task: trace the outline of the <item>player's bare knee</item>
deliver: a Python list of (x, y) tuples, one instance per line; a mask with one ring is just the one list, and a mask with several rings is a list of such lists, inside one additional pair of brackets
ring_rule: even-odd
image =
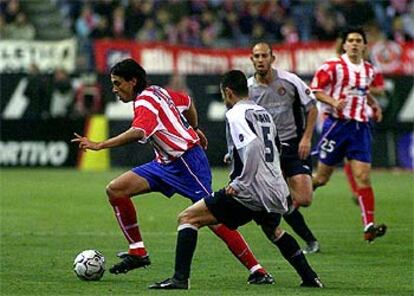
[(369, 172), (360, 172), (356, 174), (354, 176), (357, 183), (361, 187), (367, 187), (371, 185), (370, 176)]
[(189, 211), (186, 209), (179, 214), (177, 218), (177, 221), (179, 225), (186, 224), (193, 224), (193, 216), (190, 211)]
[(314, 186), (318, 187), (325, 186), (329, 181), (329, 176), (321, 175), (314, 175), (312, 181)]
[(302, 199), (301, 203), (299, 203), (300, 206), (305, 207), (309, 207), (312, 203), (312, 198), (308, 199), (309, 198), (305, 198), (303, 199)]
[(123, 195), (121, 191), (122, 190), (117, 189), (113, 181), (111, 181), (106, 187), (106, 193), (108, 197), (109, 200), (112, 200), (121, 197), (125, 197), (124, 193)]
[(313, 196), (312, 192), (310, 193), (306, 193), (298, 194), (298, 197), (294, 199), (294, 203), (296, 203), (296, 205), (304, 207), (307, 207), (311, 205), (313, 200)]

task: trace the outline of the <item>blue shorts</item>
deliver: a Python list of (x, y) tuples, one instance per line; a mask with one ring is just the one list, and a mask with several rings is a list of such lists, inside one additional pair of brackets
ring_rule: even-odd
[(322, 134), (320, 142), (318, 144), (319, 161), (327, 165), (332, 166), (341, 162), (345, 157), (350, 160), (356, 160), (367, 163), (371, 163), (371, 149), (372, 137), (370, 123), (364, 123), (353, 120), (339, 120), (329, 116), (324, 122)]
[(194, 203), (206, 196), (212, 193), (211, 183), (212, 185), (212, 177), (207, 157), (201, 146), (196, 146), (185, 152), (181, 157), (168, 164), (163, 164), (153, 161), (134, 168), (132, 171), (138, 175), (146, 179), (150, 185), (151, 191), (163, 193), (166, 197), (171, 197), (175, 192), (189, 199)]

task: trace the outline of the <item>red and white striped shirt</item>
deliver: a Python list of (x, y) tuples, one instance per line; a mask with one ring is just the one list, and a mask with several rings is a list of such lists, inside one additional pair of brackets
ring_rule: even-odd
[(145, 134), (144, 138), (140, 142), (145, 144), (148, 140), (153, 145), (156, 156), (156, 161), (163, 163), (168, 163), (179, 157), (185, 152), (199, 143), (199, 138), (197, 134), (189, 124), (181, 113), (186, 110), (191, 106), (191, 99), (187, 94), (164, 89), (158, 86), (150, 86), (138, 95), (134, 101), (134, 118), (131, 127), (143, 130)]
[(331, 59), (327, 61), (318, 69), (313, 78), (311, 84), (312, 91), (322, 91), (329, 95), (336, 100), (342, 99), (346, 101), (346, 105), (343, 110), (338, 111), (331, 106), (324, 106), (324, 111), (336, 118), (345, 119), (350, 119), (362, 122), (369, 122), (367, 98), (369, 87), (375, 79), (376, 74), (374, 68), (369, 62), (363, 61), (358, 65), (351, 63), (347, 55), (345, 54), (340, 57)]

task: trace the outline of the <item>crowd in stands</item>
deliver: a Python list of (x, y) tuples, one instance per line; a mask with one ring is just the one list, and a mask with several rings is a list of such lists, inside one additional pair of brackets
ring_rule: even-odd
[(74, 33), (81, 38), (95, 39), (106, 38), (125, 38), (140, 41), (166, 41), (172, 44), (181, 44), (197, 47), (222, 47), (247, 46), (258, 40), (264, 40), (274, 43), (294, 43), (299, 41), (320, 40), (335, 40), (338, 34), (345, 26), (354, 25), (376, 26), (389, 38), (398, 41), (412, 40), (414, 36), (414, 4), (412, 0), (323, 0), (319, 1), (301, 0), (163, 0), (96, 0), (92, 1), (56, 0)]
[[(64, 25), (68, 26), (78, 38), (84, 41), (105, 38), (114, 38), (133, 39), (139, 41), (166, 41), (171, 44), (178, 44), (196, 47), (240, 47), (247, 46), (259, 40), (264, 40), (273, 43), (294, 43), (299, 41), (322, 40), (335, 40), (339, 33), (345, 26), (360, 25), (376, 27), (389, 39), (400, 42), (414, 39), (414, 0), (322, 0), (318, 1), (306, 0), (50, 0), (52, 5), (56, 5), (64, 17)], [(24, 3), (20, 0), (0, 0), (0, 39), (35, 39), (36, 29), (29, 21), (22, 7)]]

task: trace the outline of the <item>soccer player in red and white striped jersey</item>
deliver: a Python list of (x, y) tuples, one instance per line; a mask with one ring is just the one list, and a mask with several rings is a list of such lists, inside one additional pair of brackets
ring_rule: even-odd
[[(129, 249), (127, 253), (119, 253), (122, 261), (110, 268), (110, 272), (115, 274), (124, 273), (137, 268), (151, 265), (141, 234), (134, 205), (130, 199), (134, 196), (150, 192), (160, 192), (169, 197), (177, 193), (189, 199), (194, 203), (212, 193), (211, 183), (212, 179), (210, 169), (206, 155), (202, 148), (207, 148), (207, 140), (199, 128), (197, 114), (194, 104), (189, 96), (185, 94), (164, 89), (158, 86), (148, 86), (145, 70), (132, 59), (127, 59), (116, 64), (111, 70), (111, 79), (113, 86), (113, 91), (122, 102), (133, 102), (134, 110), (134, 117), (131, 127), (125, 132), (101, 142), (94, 142), (85, 137), (76, 134), (72, 142), (79, 143), (79, 149), (99, 150), (116, 147), (137, 141), (143, 143), (150, 142), (154, 148), (157, 159), (134, 168), (111, 181), (106, 189), (109, 200), (113, 208), (119, 225), (129, 244)], [(239, 232), (232, 230), (222, 224), (209, 227), (213, 232), (223, 240), (231, 251), (244, 266), (250, 271), (248, 282), (252, 284), (272, 284), (274, 280), (257, 261), (246, 242)]]
[[(375, 77), (369, 88), (369, 93), (375, 97), (380, 96), (384, 96), (385, 92), (385, 87), (384, 78), (381, 72), (374, 68), (375, 72)], [(357, 184), (350, 165), (348, 161), (345, 161), (344, 166), (344, 172), (347, 178), (348, 184), (351, 190), (353, 199), (358, 205), (358, 189)], [(375, 117), (373, 118), (374, 113), (372, 108), (368, 107), (367, 113), (370, 118), (375, 121), (381, 121), (381, 118)]]
[(335, 166), (345, 158), (348, 160), (357, 184), (358, 197), (364, 225), (364, 239), (369, 242), (385, 234), (386, 228), (384, 224), (378, 225), (374, 224), (374, 194), (371, 184), (370, 176), (371, 166), (371, 130), (369, 126), (369, 119), (368, 108), (371, 107), (374, 113), (373, 118), (382, 119), (381, 108), (376, 101), (369, 93), (369, 87), (375, 79), (375, 71), (371, 64), (363, 60), (363, 56), (366, 49), (366, 36), (363, 30), (359, 28), (353, 28), (344, 32), (342, 39), (344, 54), (337, 58), (330, 59), (319, 68), (314, 76), (311, 85), (317, 99), (327, 105), (324, 111), (329, 115), (324, 123), (321, 139), (319, 143), (319, 160), (317, 170), (313, 177), (314, 188), (325, 185), (333, 173)]
[(157, 86), (150, 86), (143, 91), (134, 101), (134, 119), (132, 125), (133, 128), (140, 129), (145, 132), (145, 137), (140, 140), (141, 143), (146, 143), (148, 139), (151, 139), (156, 155), (156, 160), (161, 163), (168, 163), (180, 156), (186, 151), (198, 144), (199, 139), (195, 130), (188, 125), (187, 120), (183, 119), (182, 112), (189, 109), (192, 102), (189, 96), (185, 94), (167, 90)]

